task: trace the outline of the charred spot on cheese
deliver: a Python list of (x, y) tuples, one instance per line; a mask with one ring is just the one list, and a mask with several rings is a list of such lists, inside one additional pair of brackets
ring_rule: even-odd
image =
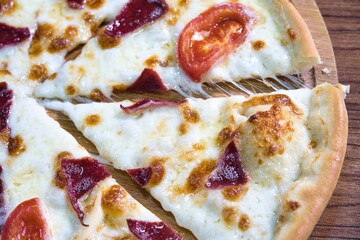
[(83, 221), (84, 215), (80, 205), (79, 206), (78, 200), (92, 189), (99, 182), (110, 176), (110, 173), (101, 165), (95, 160), (89, 157), (85, 157), (80, 159), (66, 159), (62, 160), (61, 164), (62, 170), (65, 176), (66, 180), (67, 190), (68, 196), (73, 207), (82, 225), (87, 226)]
[(75, 95), (77, 91), (77, 88), (73, 85), (68, 85), (65, 89), (65, 93), (70, 96), (73, 95)]
[(78, 32), (78, 30), (76, 26), (68, 26), (65, 30), (64, 34), (65, 38), (69, 39), (73, 39), (77, 36)]
[(290, 200), (287, 200), (284, 207), (284, 210), (288, 212), (292, 212), (296, 210), (301, 206), (299, 202)]
[(48, 73), (46, 66), (43, 64), (35, 64), (34, 66), (33, 64), (28, 74), (28, 78), (35, 81), (39, 82), (43, 82), (47, 77)]
[(90, 114), (92, 115), (88, 115), (85, 119), (84, 121), (86, 125), (90, 126), (94, 126), (98, 125), (101, 121), (101, 116), (98, 114)]
[(101, 48), (104, 49), (108, 49), (113, 48), (117, 46), (121, 43), (121, 37), (113, 36), (109, 36), (111, 35), (106, 34), (104, 28), (101, 28), (99, 32), (97, 38), (98, 43)]
[(180, 14), (180, 10), (176, 8), (170, 8), (169, 11), (170, 14), (168, 14), (168, 18), (166, 20), (167, 24), (171, 26), (174, 26), (176, 24)]
[(232, 129), (230, 127), (226, 127), (222, 129), (219, 133), (217, 137), (217, 144), (220, 146), (222, 146), (229, 143), (232, 139), (233, 133)]
[(238, 225), (239, 229), (242, 229), (240, 230), (245, 231), (249, 229), (251, 225), (250, 219), (249, 218), (247, 214), (242, 214), (240, 217), (240, 219)]
[(230, 227), (236, 222), (238, 217), (238, 213), (234, 207), (226, 207), (222, 209), (222, 213), (221, 214), (224, 221), (228, 227)]
[(226, 188), (222, 190), (222, 194), (224, 198), (230, 201), (237, 201), (241, 199), (245, 196), (248, 191), (249, 187), (246, 185), (240, 185), (238, 186), (231, 186)]
[(68, 39), (64, 37), (59, 36), (57, 37), (53, 38), (49, 45), (47, 49), (49, 53), (56, 53), (61, 51), (69, 47), (70, 43), (69, 39)]
[(152, 187), (157, 185), (160, 184), (165, 174), (165, 170), (163, 160), (159, 159), (155, 159), (151, 162), (150, 166), (152, 171), (151, 177), (148, 185)]
[(95, 101), (96, 102), (110, 102), (110, 100), (101, 92), (102, 91), (96, 88), (91, 91), (89, 96), (91, 100)]
[(249, 179), (244, 169), (237, 149), (234, 142), (231, 141), (226, 148), (219, 161), (218, 162), (215, 170), (207, 180), (206, 179), (205, 187), (209, 189), (219, 189), (230, 186), (237, 186), (246, 183)]
[(55, 186), (59, 187), (61, 189), (65, 189), (66, 185), (66, 178), (62, 170), (61, 164), (62, 160), (66, 159), (70, 159), (74, 157), (73, 156), (70, 152), (65, 151), (60, 153), (59, 153), (55, 160), (54, 165), (54, 169), (55, 173), (54, 182)]
[(291, 28), (287, 28), (287, 31), (286, 29), (287, 33), (288, 37), (289, 35), (290, 40), (292, 40), (292, 41), (296, 40), (297, 36), (296, 31)]
[(315, 140), (311, 140), (308, 146), (309, 149), (315, 149), (318, 145), (318, 144)]
[(13, 138), (11, 138), (9, 139), (8, 150), (10, 156), (17, 156), (19, 155), (26, 150), (26, 147), (21, 136), (19, 135), (18, 135)]
[(156, 66), (159, 62), (158, 56), (156, 55), (154, 55), (145, 60), (144, 64), (148, 67), (151, 68), (155, 68)]
[(57, 77), (57, 73), (54, 73), (50, 75), (47, 79), (48, 80), (53, 80)]
[(97, 9), (101, 7), (105, 2), (105, 0), (87, 0), (86, 2), (86, 6), (91, 9)]
[(256, 51), (263, 49), (265, 46), (266, 45), (264, 41), (262, 40), (256, 40), (258, 41), (254, 41), (252, 44), (252, 48), (253, 46), (254, 50), (258, 50)]
[(95, 33), (96, 32), (98, 27), (100, 23), (99, 22), (95, 20), (94, 16), (89, 12), (84, 12), (82, 16), (83, 19), (85, 23), (89, 25), (92, 33)]
[(114, 228), (116, 228), (119, 222), (117, 218), (125, 213), (128, 209), (126, 197), (127, 197), (127, 193), (125, 189), (119, 185), (112, 185), (110, 188), (103, 192), (101, 201), (101, 205), (105, 215), (105, 223), (110, 226)]
[(180, 135), (184, 135), (187, 134), (187, 133), (189, 129), (189, 125), (186, 123), (180, 123), (179, 127), (178, 125), (178, 130)]
[(12, 105), (13, 91), (9, 89), (6, 82), (0, 82), (0, 141), (3, 143), (8, 144), (8, 143), (10, 139), (10, 130), (9, 123), (10, 109)]
[(126, 89), (127, 91), (134, 92), (142, 92), (161, 93), (167, 91), (168, 89), (164, 83), (163, 82), (158, 73), (154, 70), (150, 68), (145, 68), (140, 75), (136, 81), (130, 86)]
[(51, 24), (45, 23), (41, 23), (43, 24), (39, 24), (36, 30), (29, 49), (28, 53), (33, 56), (38, 56), (49, 43), (51, 40), (53, 36), (55, 31), (53, 26)]
[(190, 123), (194, 123), (194, 124), (199, 122), (200, 118), (200, 117), (197, 111), (193, 109), (188, 105), (190, 104), (182, 104), (180, 107), (180, 111), (184, 120)]
[(190, 0), (178, 0), (178, 5), (183, 7), (187, 7), (189, 4)]
[(16, 5), (17, 6), (15, 1), (13, 0), (0, 0), (0, 16), (4, 14), (8, 14), (12, 12), (16, 9)]
[(255, 144), (258, 146), (264, 156), (272, 156), (284, 153), (285, 150), (283, 145), (285, 141), (291, 140), (290, 133), (294, 131), (292, 116), (301, 116), (303, 113), (291, 100), (287, 95), (279, 94), (273, 94), (275, 95), (259, 96), (255, 97), (243, 103), (244, 108), (260, 105), (271, 105), (270, 110), (258, 112), (249, 117), (247, 123), (253, 124), (253, 130), (250, 132), (255, 136), (256, 140)]
[(184, 187), (183, 190), (185, 194), (192, 194), (196, 193), (201, 190), (204, 186), (206, 178), (216, 167), (216, 161), (211, 159), (207, 159), (209, 160), (204, 160), (200, 162), (200, 164), (193, 169), (187, 179)]

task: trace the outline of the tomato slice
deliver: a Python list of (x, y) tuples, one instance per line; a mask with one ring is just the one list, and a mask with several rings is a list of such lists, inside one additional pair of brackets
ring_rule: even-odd
[(16, 207), (9, 216), (5, 222), (3, 226), (1, 235), (1, 239), (15, 239), (13, 240), (22, 239), (30, 239), (45, 240), (50, 239), (50, 236), (47, 224), (42, 212), (40, 204), (40, 200), (38, 198), (34, 198), (23, 202)]
[(196, 82), (201, 82), (201, 75), (210, 69), (213, 64), (232, 52), (244, 42), (253, 24), (257, 19), (257, 16), (249, 9), (245, 6), (239, 3), (221, 3), (213, 6), (188, 23), (181, 33), (178, 42), (178, 57), (180, 66), (191, 79)]

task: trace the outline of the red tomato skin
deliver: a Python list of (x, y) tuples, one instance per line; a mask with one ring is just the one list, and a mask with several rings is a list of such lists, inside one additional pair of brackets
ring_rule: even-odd
[(213, 6), (188, 23), (184, 28), (180, 34), (177, 51), (180, 66), (189, 77), (195, 82), (201, 82), (201, 75), (210, 69), (214, 64), (233, 52), (245, 41), (248, 34), (252, 27), (253, 23), (257, 20), (257, 16), (249, 9), (245, 6), (239, 3), (221, 3)]
[(10, 214), (4, 224), (2, 228), (1, 237), (2, 240), (34, 240), (32, 239), (41, 240), (49, 240), (50, 238), (49, 229), (41, 208), (40, 201), (38, 198), (32, 198), (34, 199), (27, 200), (19, 204)]

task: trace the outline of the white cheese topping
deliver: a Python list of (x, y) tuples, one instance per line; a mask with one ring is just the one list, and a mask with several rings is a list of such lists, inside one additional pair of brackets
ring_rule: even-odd
[[(179, 225), (183, 226), (191, 230), (198, 239), (272, 239), (277, 221), (278, 211), (283, 195), (298, 177), (303, 156), (309, 152), (308, 147), (310, 140), (309, 134), (305, 124), (309, 111), (309, 104), (312, 90), (303, 89), (299, 90), (278, 92), (274, 94), (285, 94), (303, 114), (294, 116), (290, 113), (285, 113), (287, 118), (279, 120), (279, 124), (285, 124), (288, 118), (292, 121), (293, 131), (291, 135), (284, 135), (284, 152), (262, 159), (265, 164), (258, 164), (258, 158), (254, 157), (254, 151), (260, 152), (265, 149), (257, 148), (255, 144), (241, 143), (251, 140), (255, 135), (248, 132), (249, 117), (261, 111), (268, 111), (272, 105), (261, 105), (245, 108), (242, 104), (246, 99), (240, 96), (202, 100), (191, 100), (179, 107), (159, 107), (142, 111), (138, 113), (126, 114), (121, 110), (119, 105), (128, 106), (133, 103), (126, 101), (119, 103), (95, 103), (74, 105), (70, 103), (65, 103), (49, 101), (43, 102), (46, 107), (64, 112), (74, 122), (76, 126), (90, 141), (94, 143), (102, 157), (117, 168), (124, 170), (149, 166), (154, 159), (161, 159), (164, 165), (165, 175), (159, 184), (148, 188), (151, 194), (160, 201), (164, 209), (173, 213)], [(221, 190), (208, 190), (204, 188), (198, 192), (188, 194), (184, 191), (187, 180), (196, 167), (204, 161), (209, 159), (217, 160), (221, 157), (224, 147), (219, 146), (217, 140), (220, 131), (228, 126), (237, 127), (244, 126), (240, 136), (240, 144), (237, 146), (245, 169), (250, 178), (243, 198), (233, 201), (225, 197)], [(181, 110), (186, 104), (199, 115), (199, 121), (194, 123), (186, 121)], [(235, 223), (227, 223), (224, 219), (224, 209), (231, 209), (236, 217)], [(98, 116), (100, 120), (95, 124), (88, 124), (89, 116)], [(245, 216), (244, 231), (238, 225), (240, 216)]]
[[(70, 85), (76, 88), (74, 95), (88, 96), (92, 90), (96, 88), (102, 91), (106, 96), (110, 96), (114, 85), (130, 86), (147, 66), (146, 61), (154, 57), (161, 62), (165, 62), (169, 59), (173, 59), (165, 66), (156, 65), (155, 70), (170, 89), (174, 89), (180, 92), (184, 91), (198, 91), (200, 86), (189, 79), (178, 65), (176, 51), (178, 38), (185, 25), (200, 14), (215, 4), (225, 2), (221, 0), (212, 0), (190, 1), (188, 7), (180, 7), (177, 0), (166, 1), (171, 8), (180, 12), (175, 25), (167, 23), (172, 16), (172, 10), (159, 20), (123, 37), (120, 44), (116, 47), (104, 50), (99, 46), (97, 38), (91, 39), (82, 50), (82, 52), (75, 60), (67, 62), (59, 71), (55, 80), (47, 81), (35, 91), (37, 96), (50, 98), (59, 97), (63, 99), (73, 97), (68, 95), (65, 90)], [(203, 74), (202, 78), (203, 82), (236, 81), (243, 78), (256, 77), (264, 78), (289, 73), (296, 72), (296, 59), (291, 49), (285, 46), (285, 41), (291, 45), (286, 32), (287, 26), (286, 19), (281, 18), (280, 11), (272, 1), (266, 0), (251, 1), (247, 0), (236, 1), (242, 3), (252, 10), (259, 18), (246, 40), (236, 51), (223, 60), (213, 65), (209, 71)], [(262, 49), (254, 50), (253, 43), (259, 40), (263, 41), (265, 45)]]

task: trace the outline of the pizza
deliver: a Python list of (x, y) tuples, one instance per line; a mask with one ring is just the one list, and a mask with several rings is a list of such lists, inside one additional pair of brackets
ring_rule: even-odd
[(58, 123), (48, 116), (44, 108), (37, 104), (35, 100), (26, 96), (22, 88), (10, 83), (11, 77), (2, 75), (1, 78), (7, 82), (0, 82), (0, 142), (0, 165), (1, 169), (0, 182), (1, 197), (0, 201), (1, 239), (147, 239), (182, 239), (181, 235), (176, 232), (138, 202), (121, 186), (112, 178), (109, 172), (82, 147), (78, 144), (74, 138), (60, 127)]
[(173, 213), (178, 224), (190, 230), (199, 239), (307, 239), (330, 198), (339, 176), (346, 148), (347, 130), (347, 116), (343, 98), (348, 90), (345, 86), (324, 83), (312, 89), (285, 90), (267, 94), (257, 94), (247, 98), (240, 96), (206, 99), (187, 99), (176, 102), (165, 100), (144, 99), (134, 102), (73, 104), (68, 102), (47, 101), (43, 103), (46, 107), (65, 113), (74, 123), (78, 130), (95, 145), (101, 157), (116, 168), (127, 171), (131, 177), (161, 203), (163, 208)]
[(223, 0), (198, 1), (158, 0), (154, 1), (140, 0), (107, 0), (74, 1), (70, 0), (32, 1), (31, 6), (22, 0), (2, 0), (0, 7), (0, 61), (2, 69), (23, 80), (25, 84), (33, 86), (45, 81), (34, 91), (37, 97), (70, 99), (79, 96), (86, 96), (96, 100), (109, 98), (114, 91), (149, 91), (162, 92), (172, 89), (184, 94), (201, 91), (202, 82), (232, 82), (247, 78), (275, 78), (279, 75), (298, 73), (310, 69), (321, 61), (306, 24), (289, 0), (258, 0), (254, 1), (242, 0), (227, 2)]

